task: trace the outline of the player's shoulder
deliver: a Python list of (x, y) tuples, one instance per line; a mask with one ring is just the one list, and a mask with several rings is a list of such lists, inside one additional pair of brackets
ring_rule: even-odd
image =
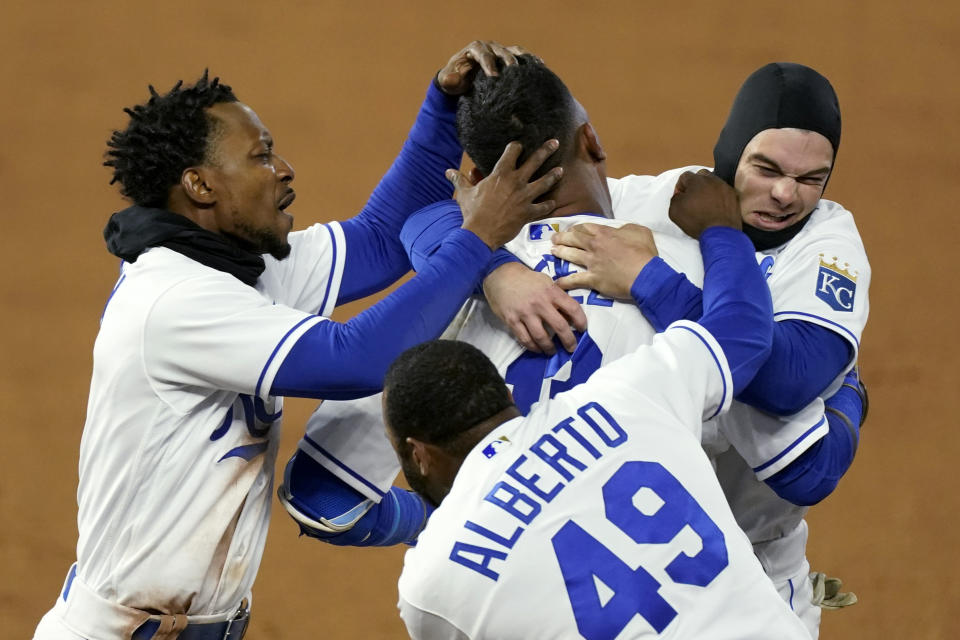
[(691, 165), (667, 170), (658, 174), (632, 174), (617, 178), (607, 178), (607, 182), (615, 208), (621, 199), (628, 195), (632, 197), (646, 193), (651, 193), (666, 189), (672, 190), (680, 175), (688, 171), (695, 172), (706, 167), (699, 165)]

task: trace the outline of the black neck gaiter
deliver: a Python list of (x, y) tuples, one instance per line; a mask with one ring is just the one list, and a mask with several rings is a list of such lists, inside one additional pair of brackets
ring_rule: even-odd
[[(841, 118), (837, 96), (828, 80), (810, 67), (792, 63), (770, 63), (749, 76), (738, 92), (725, 125), (714, 148), (714, 173), (732, 186), (743, 150), (753, 137), (764, 130), (778, 128), (798, 128), (816, 132), (827, 138), (832, 144), (835, 159), (839, 147), (841, 131)], [(810, 217), (806, 216), (803, 220), (781, 231), (766, 231), (744, 224), (744, 231), (753, 242), (756, 250), (764, 250), (778, 246), (792, 239), (803, 227)]]
[(166, 210), (134, 206), (111, 215), (103, 233), (110, 253), (128, 262), (135, 262), (141, 253), (149, 247), (164, 246), (200, 263), (232, 275), (248, 286), (253, 286), (266, 267), (262, 256), (240, 246), (230, 238), (205, 230), (184, 216)]

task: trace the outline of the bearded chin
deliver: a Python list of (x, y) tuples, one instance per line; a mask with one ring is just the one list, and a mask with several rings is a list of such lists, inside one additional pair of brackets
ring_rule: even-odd
[(413, 462), (401, 459), (401, 466), (403, 474), (410, 488), (418, 494), (429, 504), (435, 508), (439, 506), (439, 502), (436, 501), (431, 494), (425, 477), (420, 473)]
[(244, 234), (241, 239), (237, 233), (232, 236), (245, 245), (247, 249), (258, 254), (268, 254), (279, 261), (288, 257), (292, 250), (285, 233), (281, 236), (271, 230), (260, 228), (256, 228), (242, 224), (238, 224), (236, 229)]

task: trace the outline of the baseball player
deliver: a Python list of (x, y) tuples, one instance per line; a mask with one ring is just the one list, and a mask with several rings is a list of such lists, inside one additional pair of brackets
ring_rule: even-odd
[(405, 348), (440, 334), (482, 274), (494, 248), (515, 235), (522, 224), (551, 210), (553, 202), (531, 204), (558, 179), (556, 170), (530, 183), (531, 175), (556, 146), (554, 140), (517, 167), (518, 146), (505, 151), (498, 188), (477, 194), (477, 214), (468, 213), (463, 226), (431, 259), (431, 266), (380, 303), (344, 324), (326, 320), (333, 307), (386, 285), (409, 268), (397, 234), (408, 213), (451, 193), (442, 171), (459, 163), (461, 152), (453, 126), (456, 101), (479, 67), (491, 72), (498, 57), (512, 63), (513, 53), (498, 46), (475, 42), (453, 57), (431, 86), (403, 150), (358, 216), (291, 234), (294, 170), (274, 149), (273, 138), (252, 109), (237, 100), (230, 88), (205, 74), (197, 83), (172, 89), (128, 110), (130, 123), (110, 139), (107, 163), (133, 206), (112, 216), (104, 233), (110, 251), (123, 259), (120, 277), (109, 298), (94, 349), (94, 368), (80, 457), (77, 563), (70, 569), (52, 610), (40, 621), (35, 638), (241, 638), (246, 628), (252, 587), (266, 538), (283, 396), (351, 398), (379, 391), (386, 365)]
[[(382, 500), (397, 468), (373, 462), (386, 456), (384, 444), (376, 438), (377, 408), (372, 401), (365, 407), (326, 403), (312, 416), (308, 431), (288, 469), (281, 497), (303, 530), (338, 544), (381, 544), (386, 539), (372, 532), (369, 523), (382, 517), (362, 518), (353, 533), (349, 527), (375, 503), (372, 515), (385, 508), (395, 522), (393, 500)], [(549, 359), (525, 353), (514, 340), (505, 337), (502, 324), (481, 301), (470, 302), (456, 337), (476, 344), (488, 354), (512, 387), (517, 406), (525, 412), (532, 403), (581, 382), (599, 365), (650, 341), (654, 331), (636, 307), (588, 290), (575, 292), (590, 319), (590, 328), (573, 354), (561, 353)], [(583, 157), (573, 161), (573, 154), (562, 156), (567, 177), (556, 189), (556, 201), (566, 203), (568, 211), (591, 211), (610, 216), (612, 208), (603, 178), (603, 151), (581, 108), (577, 104), (577, 142), (561, 134), (561, 147), (582, 149)], [(546, 220), (533, 224), (507, 246), (529, 266), (559, 278), (577, 268), (550, 254), (551, 237), (583, 219), (575, 217)], [(675, 226), (664, 233), (653, 231), (662, 256), (669, 264), (682, 265), (695, 280), (702, 278), (702, 264), (692, 240)], [(411, 217), (404, 228), (405, 243), (412, 246), (414, 267), (434, 250), (433, 229), (420, 221), (451, 205), (441, 203)], [(793, 418), (775, 423), (778, 429), (803, 432), (820, 422), (841, 424), (845, 418), (832, 412), (824, 417), (822, 403)], [(859, 425), (860, 400), (855, 391), (846, 389), (832, 398), (833, 408), (850, 416), (852, 424)], [(329, 503), (339, 481), (352, 487), (338, 507), (328, 511), (325, 530), (316, 506)], [(543, 92), (543, 78), (519, 78), (516, 85), (526, 88), (522, 96), (529, 99), (531, 85)], [(547, 92), (543, 99), (548, 104), (562, 104), (567, 90), (557, 78), (558, 96)], [(497, 127), (480, 119), (476, 126), (486, 141)], [(691, 188), (707, 179), (701, 176), (684, 178)], [(637, 254), (632, 251), (616, 263), (624, 268)], [(630, 281), (614, 297), (630, 298)], [(483, 156), (471, 141), (466, 144), (472, 156)], [(489, 95), (475, 100), (479, 105), (496, 103)], [(723, 194), (723, 184), (714, 178), (711, 189)], [(490, 164), (482, 159), (477, 164), (489, 170)], [(416, 514), (416, 524), (422, 523), (423, 512)], [(512, 75), (505, 73), (499, 83), (505, 83)], [(364, 438), (362, 424), (373, 437)], [(647, 262), (642, 259), (636, 266), (637, 271)], [(589, 217), (585, 219), (601, 222), (603, 218)], [(473, 101), (462, 103), (461, 112)], [(509, 71), (521, 74), (520, 66)], [(537, 112), (527, 104), (526, 112)], [(789, 459), (783, 469), (790, 471)], [(743, 429), (747, 437), (753, 432)]]
[[(713, 225), (701, 237), (706, 267), (702, 323), (678, 322), (636, 352), (598, 370), (587, 381), (537, 405), (523, 418), (495, 366), (476, 349), (459, 341), (434, 341), (407, 351), (388, 370), (383, 394), (386, 429), (410, 485), (440, 505), (406, 558), (399, 583), (401, 615), (412, 638), (806, 638), (806, 630), (772, 588), (733, 517), (698, 439), (703, 420), (723, 411), (764, 360), (772, 327), (768, 293), (754, 262), (751, 244), (739, 231)], [(740, 227), (735, 209), (728, 223)]]

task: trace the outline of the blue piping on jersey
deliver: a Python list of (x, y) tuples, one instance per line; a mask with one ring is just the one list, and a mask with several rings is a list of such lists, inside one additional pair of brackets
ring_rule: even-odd
[[(108, 306), (113, 297), (125, 279), (126, 275), (124, 273), (120, 278), (108, 297), (101, 314), (100, 318), (101, 324), (106, 311)], [(121, 263), (121, 269), (122, 267), (122, 261)]]
[(774, 319), (776, 320), (778, 316), (784, 315), (801, 316), (812, 318), (828, 324), (838, 332), (847, 335), (849, 340), (855, 344), (858, 349), (860, 345), (858, 340), (852, 331), (840, 324), (823, 317), (810, 313), (794, 311), (783, 311), (774, 313)]
[(792, 579), (788, 579), (788, 584), (790, 588), (790, 592), (789, 603), (791, 610), (794, 610), (793, 600), (794, 594), (794, 588), (792, 583)]
[(322, 455), (352, 477), (373, 491), (378, 495), (382, 497), (387, 495), (377, 487), (351, 469), (312, 439), (306, 433), (303, 439), (308, 443)]
[(62, 599), (66, 601), (72, 585), (77, 573), (77, 563), (74, 563), (71, 567), (62, 594)]
[(827, 420), (825, 416), (824, 416), (813, 426), (796, 439), (793, 442), (774, 457), (765, 463), (752, 469), (757, 474), (775, 463), (783, 457), (803, 440), (816, 430), (825, 424)]
[(262, 370), (257, 382), (254, 395), (258, 397), (260, 396), (262, 383), (267, 371), (280, 348), (292, 333), (307, 321), (317, 318), (317, 316), (307, 316), (291, 328), (282, 338), (272, 352)]
[(336, 274), (337, 254), (337, 244), (335, 235), (329, 223), (324, 226), (330, 235), (332, 251), (331, 266), (330, 272), (331, 276), (327, 281), (326, 289), (322, 301), (321, 305), (317, 312), (318, 315), (323, 315), (329, 296), (332, 287), (332, 283)]
[(681, 325), (679, 325), (675, 328), (681, 328), (689, 331), (695, 335), (706, 347), (715, 361), (720, 372), (722, 384), (723, 384), (722, 391), (721, 401), (718, 405), (717, 410), (707, 419), (711, 419), (720, 413), (727, 400), (727, 386), (723, 368), (716, 354), (704, 337), (690, 327)]

